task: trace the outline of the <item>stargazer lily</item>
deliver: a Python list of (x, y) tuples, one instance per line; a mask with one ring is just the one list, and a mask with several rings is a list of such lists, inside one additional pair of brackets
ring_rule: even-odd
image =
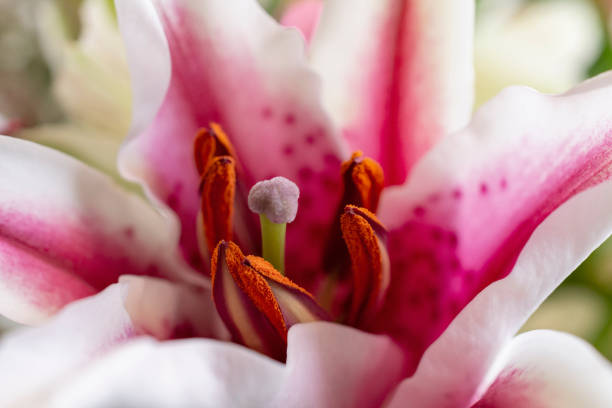
[[(473, 1), (329, 0), (320, 17), (306, 56), (301, 33), (281, 27), (252, 0), (124, 0), (116, 3), (132, 73), (135, 106), (131, 135), (119, 158), (124, 175), (143, 184), (161, 211), (160, 215), (87, 167), (56, 152), (19, 140), (0, 138), (0, 251), (1, 313), (26, 323), (39, 321), (63, 308), (48, 324), (11, 335), (0, 343), (0, 400), (4, 405), (95, 406), (302, 406), (529, 407), (610, 406), (611, 366), (581, 340), (555, 332), (532, 332), (512, 338), (530, 313), (612, 230), (612, 112), (612, 75), (602, 75), (560, 96), (545, 96), (526, 88), (509, 88), (477, 112), (470, 123)], [(210, 337), (162, 342), (180, 337)], [(115, 345), (142, 335), (121, 348)]]

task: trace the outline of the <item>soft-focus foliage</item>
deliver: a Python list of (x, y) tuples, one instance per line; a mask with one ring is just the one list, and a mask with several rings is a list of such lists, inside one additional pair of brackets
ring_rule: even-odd
[(24, 1), (20, 0), (0, 0), (0, 115), (10, 119), (18, 119), (23, 126), (58, 119), (59, 111), (50, 97), (48, 88), (49, 80), (49, 72), (41, 52), (37, 37), (35, 19), (32, 18), (38, 6), (39, 0)]

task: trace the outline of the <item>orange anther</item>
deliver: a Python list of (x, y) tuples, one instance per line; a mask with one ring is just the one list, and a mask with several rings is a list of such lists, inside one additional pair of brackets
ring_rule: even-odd
[(195, 163), (200, 177), (204, 174), (211, 163), (214, 157), (225, 156), (235, 157), (234, 149), (225, 133), (219, 124), (212, 122), (208, 128), (204, 128), (199, 130), (194, 141), (194, 146), (193, 150)]
[(382, 168), (379, 163), (372, 159), (364, 156), (361, 151), (356, 151), (350, 158), (342, 164), (341, 171), (344, 182), (344, 190), (342, 202), (343, 205), (353, 205), (365, 208), (372, 212), (376, 212), (381, 192), (384, 185), (384, 174)]
[(201, 184), (201, 212), (204, 235), (210, 255), (219, 241), (232, 239), (232, 220), (234, 208), (234, 202), (236, 186), (236, 173), (234, 160), (228, 156), (222, 156), (213, 159), (202, 179)]
[(260, 275), (250, 262), (243, 254), (239, 247), (232, 242), (221, 241), (215, 250), (211, 263), (212, 279), (212, 284), (214, 287), (220, 265), (219, 262), (224, 262), (227, 266), (227, 270), (231, 275), (234, 281), (239, 288), (253, 303), (259, 312), (261, 312), (272, 325), (280, 337), (286, 342), (287, 336), (287, 328), (279, 305), (269, 285), (264, 277)]
[(347, 206), (344, 213), (341, 217), (341, 223), (342, 233), (350, 256), (353, 286), (352, 297), (348, 321), (352, 324), (363, 323), (377, 311), (388, 285), (389, 275), (389, 266), (388, 259), (382, 238), (387, 232), (375, 215), (366, 209), (353, 206)]
[(384, 174), (382, 168), (375, 160), (363, 156), (362, 151), (355, 151), (349, 160), (342, 163), (341, 170), (343, 185), (343, 192), (334, 222), (331, 229), (324, 257), (324, 269), (329, 273), (339, 273), (341, 277), (348, 268), (348, 255), (342, 239), (342, 234), (340, 224), (340, 218), (346, 206), (351, 205), (364, 208), (372, 212), (376, 211), (382, 189), (384, 185)]

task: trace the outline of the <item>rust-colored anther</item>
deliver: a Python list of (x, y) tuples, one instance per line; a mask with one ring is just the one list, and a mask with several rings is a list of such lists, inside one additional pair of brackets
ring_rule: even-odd
[[(279, 305), (269, 285), (263, 276), (258, 273), (256, 268), (251, 265), (251, 261), (246, 258), (238, 246), (232, 242), (221, 241), (215, 250), (211, 261), (212, 281), (213, 288), (217, 277), (217, 273), (221, 271), (219, 262), (222, 261), (227, 265), (227, 270), (240, 290), (252, 301), (259, 312), (263, 314), (272, 325), (280, 337), (286, 342), (287, 336), (287, 328)], [(214, 298), (215, 303), (220, 299)]]
[(329, 273), (337, 273), (343, 275), (348, 265), (348, 255), (342, 237), (340, 219), (346, 206), (350, 205), (367, 209), (371, 212), (376, 212), (382, 190), (384, 186), (384, 173), (379, 163), (372, 159), (364, 156), (361, 151), (355, 151), (349, 160), (342, 163), (341, 172), (343, 183), (343, 193), (331, 231), (324, 257), (324, 269)]
[(356, 325), (363, 325), (375, 315), (381, 305), (389, 283), (389, 260), (385, 245), (386, 235), (386, 230), (374, 214), (366, 209), (353, 206), (347, 206), (341, 218), (341, 225), (343, 237), (350, 256), (353, 287), (348, 323)]
[(199, 175), (202, 176), (215, 157), (226, 156), (235, 157), (234, 150), (227, 136), (219, 124), (213, 122), (209, 124), (209, 128), (203, 128), (199, 130), (194, 141), (194, 159)]
[(229, 156), (221, 156), (213, 159), (207, 169), (201, 180), (201, 217), (204, 236), (209, 253), (210, 255), (220, 240), (232, 240), (232, 220), (234, 208), (234, 203), (236, 187), (236, 173), (234, 160)]
[(253, 256), (245, 257), (238, 246), (231, 242), (221, 241), (214, 250), (211, 263), (211, 272), (213, 300), (221, 318), (232, 335), (233, 340), (284, 362), (286, 354), (287, 338), (288, 330), (293, 324), (318, 320), (328, 320), (327, 314), (323, 311), (310, 294), (277, 271), (271, 264), (262, 258)]
[(342, 164), (341, 171), (344, 183), (344, 189), (342, 203), (343, 206), (352, 205), (364, 208), (372, 212), (376, 212), (381, 192), (384, 186), (384, 174), (382, 168), (379, 163), (372, 159), (364, 156), (361, 151), (356, 151), (350, 158)]

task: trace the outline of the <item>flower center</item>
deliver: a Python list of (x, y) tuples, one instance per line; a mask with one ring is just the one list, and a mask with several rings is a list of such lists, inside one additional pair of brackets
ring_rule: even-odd
[(386, 230), (374, 215), (384, 183), (383, 170), (377, 162), (356, 151), (341, 167), (343, 188), (337, 214), (331, 226), (323, 259), (323, 270), (328, 274), (319, 293), (319, 302), (308, 292), (283, 275), (286, 225), (296, 217), (299, 189), (294, 183), (282, 177), (277, 177), (256, 183), (249, 193), (248, 202), (249, 208), (260, 215), (263, 257), (245, 256), (238, 245), (232, 241), (234, 237), (232, 218), (237, 194), (236, 156), (229, 140), (219, 125), (211, 124), (210, 128), (199, 132), (194, 142), (194, 157), (200, 176), (201, 210), (198, 219), (198, 231), (203, 257), (211, 256), (211, 273), (214, 301), (220, 316), (231, 333), (233, 340), (282, 361), (285, 357), (287, 331), (294, 323), (333, 319), (326, 310), (330, 310), (336, 321), (366, 329), (380, 309), (389, 285), (389, 259), (386, 248)]

